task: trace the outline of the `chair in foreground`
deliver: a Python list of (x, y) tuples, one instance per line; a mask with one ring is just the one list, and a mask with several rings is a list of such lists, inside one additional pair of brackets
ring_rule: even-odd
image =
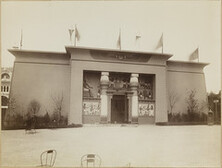
[(57, 153), (56, 150), (49, 150), (42, 152), (40, 156), (41, 166), (49, 167), (53, 167), (53, 166), (55, 162)]
[(85, 154), (87, 155), (83, 155), (81, 159), (81, 167), (100, 167), (101, 165), (101, 159), (99, 155), (95, 154)]

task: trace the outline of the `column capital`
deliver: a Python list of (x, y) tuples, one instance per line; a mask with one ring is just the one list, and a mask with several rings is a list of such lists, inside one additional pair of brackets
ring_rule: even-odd
[(109, 76), (109, 72), (101, 72), (101, 76)]
[(101, 86), (105, 86), (103, 85), (108, 86), (109, 84), (109, 72), (101, 72), (101, 76), (100, 81)]
[(138, 86), (139, 84), (138, 80), (139, 74), (132, 73), (130, 79), (130, 86)]
[(134, 73), (133, 73), (132, 72), (131, 77), (137, 77), (138, 79), (139, 75), (140, 74)]

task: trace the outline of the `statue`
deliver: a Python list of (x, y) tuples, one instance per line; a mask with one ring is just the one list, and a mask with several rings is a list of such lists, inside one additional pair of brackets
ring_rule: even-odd
[(84, 79), (83, 82), (83, 89), (84, 93), (88, 93), (90, 98), (91, 96), (92, 98), (92, 91), (91, 90), (93, 87), (89, 85), (86, 81), (86, 79)]

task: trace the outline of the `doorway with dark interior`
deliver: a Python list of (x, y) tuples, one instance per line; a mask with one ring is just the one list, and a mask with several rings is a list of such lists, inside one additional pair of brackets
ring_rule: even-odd
[(127, 123), (128, 121), (128, 102), (126, 96), (127, 95), (113, 95), (111, 102), (111, 123)]

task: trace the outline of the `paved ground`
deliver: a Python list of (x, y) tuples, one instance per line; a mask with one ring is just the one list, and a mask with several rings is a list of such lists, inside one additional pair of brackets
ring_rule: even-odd
[(137, 126), (119, 126), (85, 126), (81, 128), (51, 129), (38, 129), (36, 134), (25, 134), (25, 130), (2, 131), (2, 146), (1, 150), (2, 154), (2, 166), (35, 166), (40, 164), (39, 156), (41, 152), (47, 149), (56, 149), (58, 153), (55, 166), (59, 166), (76, 167), (80, 166), (80, 160), (81, 156), (87, 153), (95, 153), (100, 155), (102, 159), (102, 166), (129, 166), (176, 167), (219, 167), (220, 163), (220, 145), (221, 139), (220, 132), (221, 126)]

